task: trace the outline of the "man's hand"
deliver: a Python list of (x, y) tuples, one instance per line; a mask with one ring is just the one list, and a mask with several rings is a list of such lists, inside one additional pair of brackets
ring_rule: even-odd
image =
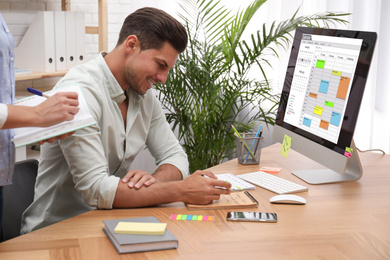
[[(231, 194), (231, 184), (225, 181), (219, 180), (217, 178), (211, 171), (197, 171), (186, 179), (182, 181), (183, 189), (185, 192), (184, 197), (182, 201), (193, 204), (208, 204), (215, 200), (219, 200), (222, 194)], [(205, 178), (204, 176), (208, 176), (210, 178)]]
[(53, 140), (62, 140), (66, 138), (68, 136), (70, 136), (74, 134), (76, 132), (74, 131), (72, 132), (71, 132), (61, 135), (47, 139), (37, 142), (41, 145), (45, 143), (45, 142), (52, 143), (55, 141)]
[(157, 181), (152, 175), (147, 172), (146, 172), (139, 170), (130, 170), (122, 180), (123, 183), (127, 183), (129, 188), (133, 188), (138, 189), (142, 187), (142, 186), (146, 186), (147, 187), (157, 182)]

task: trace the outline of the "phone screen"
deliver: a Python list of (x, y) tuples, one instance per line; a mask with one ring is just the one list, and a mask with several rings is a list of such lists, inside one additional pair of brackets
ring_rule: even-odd
[(277, 214), (275, 213), (254, 212), (228, 212), (227, 216), (227, 220), (230, 221), (238, 221), (257, 222), (270, 222), (272, 223), (277, 222)]

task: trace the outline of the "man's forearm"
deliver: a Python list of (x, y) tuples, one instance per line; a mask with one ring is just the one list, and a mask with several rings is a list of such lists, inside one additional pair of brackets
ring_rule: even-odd
[(113, 208), (134, 208), (150, 206), (173, 202), (180, 201), (181, 192), (180, 181), (158, 182), (154, 184), (149, 187), (144, 186), (139, 189), (129, 188), (127, 184), (120, 181), (118, 186), (113, 204)]
[(182, 180), (183, 178), (183, 176), (179, 169), (173, 165), (169, 164), (164, 164), (158, 167), (153, 175), (154, 178), (161, 182), (171, 181), (178, 180)]
[[(132, 208), (150, 206), (181, 201), (181, 202), (199, 204), (207, 204), (219, 199), (221, 194), (230, 194), (231, 183), (216, 179), (214, 175), (209, 171), (196, 171), (196, 172), (184, 180), (178, 181), (169, 181), (157, 182), (149, 186), (142, 186), (140, 189), (130, 188), (126, 182), (119, 181), (113, 205), (114, 208)], [(215, 178), (204, 178), (203, 175), (207, 175)]]

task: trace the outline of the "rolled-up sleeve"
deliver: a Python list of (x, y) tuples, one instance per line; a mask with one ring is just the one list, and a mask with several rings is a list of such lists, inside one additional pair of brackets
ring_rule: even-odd
[(99, 137), (99, 132), (93, 130), (98, 126), (81, 129), (72, 136), (61, 142), (61, 148), (69, 165), (69, 169), (71, 173), (75, 189), (82, 197), (86, 204), (102, 209), (111, 209), (115, 196), (119, 180), (119, 177), (108, 174), (109, 170), (107, 165), (107, 161)]

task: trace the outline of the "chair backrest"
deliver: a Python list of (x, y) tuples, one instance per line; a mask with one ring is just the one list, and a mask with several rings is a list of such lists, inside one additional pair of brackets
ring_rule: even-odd
[(20, 235), (21, 221), (22, 215), (26, 208), (33, 202), (34, 196), (34, 190), (37, 174), (39, 161), (35, 159), (30, 159), (18, 162), (15, 165), (13, 177), (13, 184), (4, 186), (3, 189), (3, 218), (1, 239), (4, 241), (16, 237)]

